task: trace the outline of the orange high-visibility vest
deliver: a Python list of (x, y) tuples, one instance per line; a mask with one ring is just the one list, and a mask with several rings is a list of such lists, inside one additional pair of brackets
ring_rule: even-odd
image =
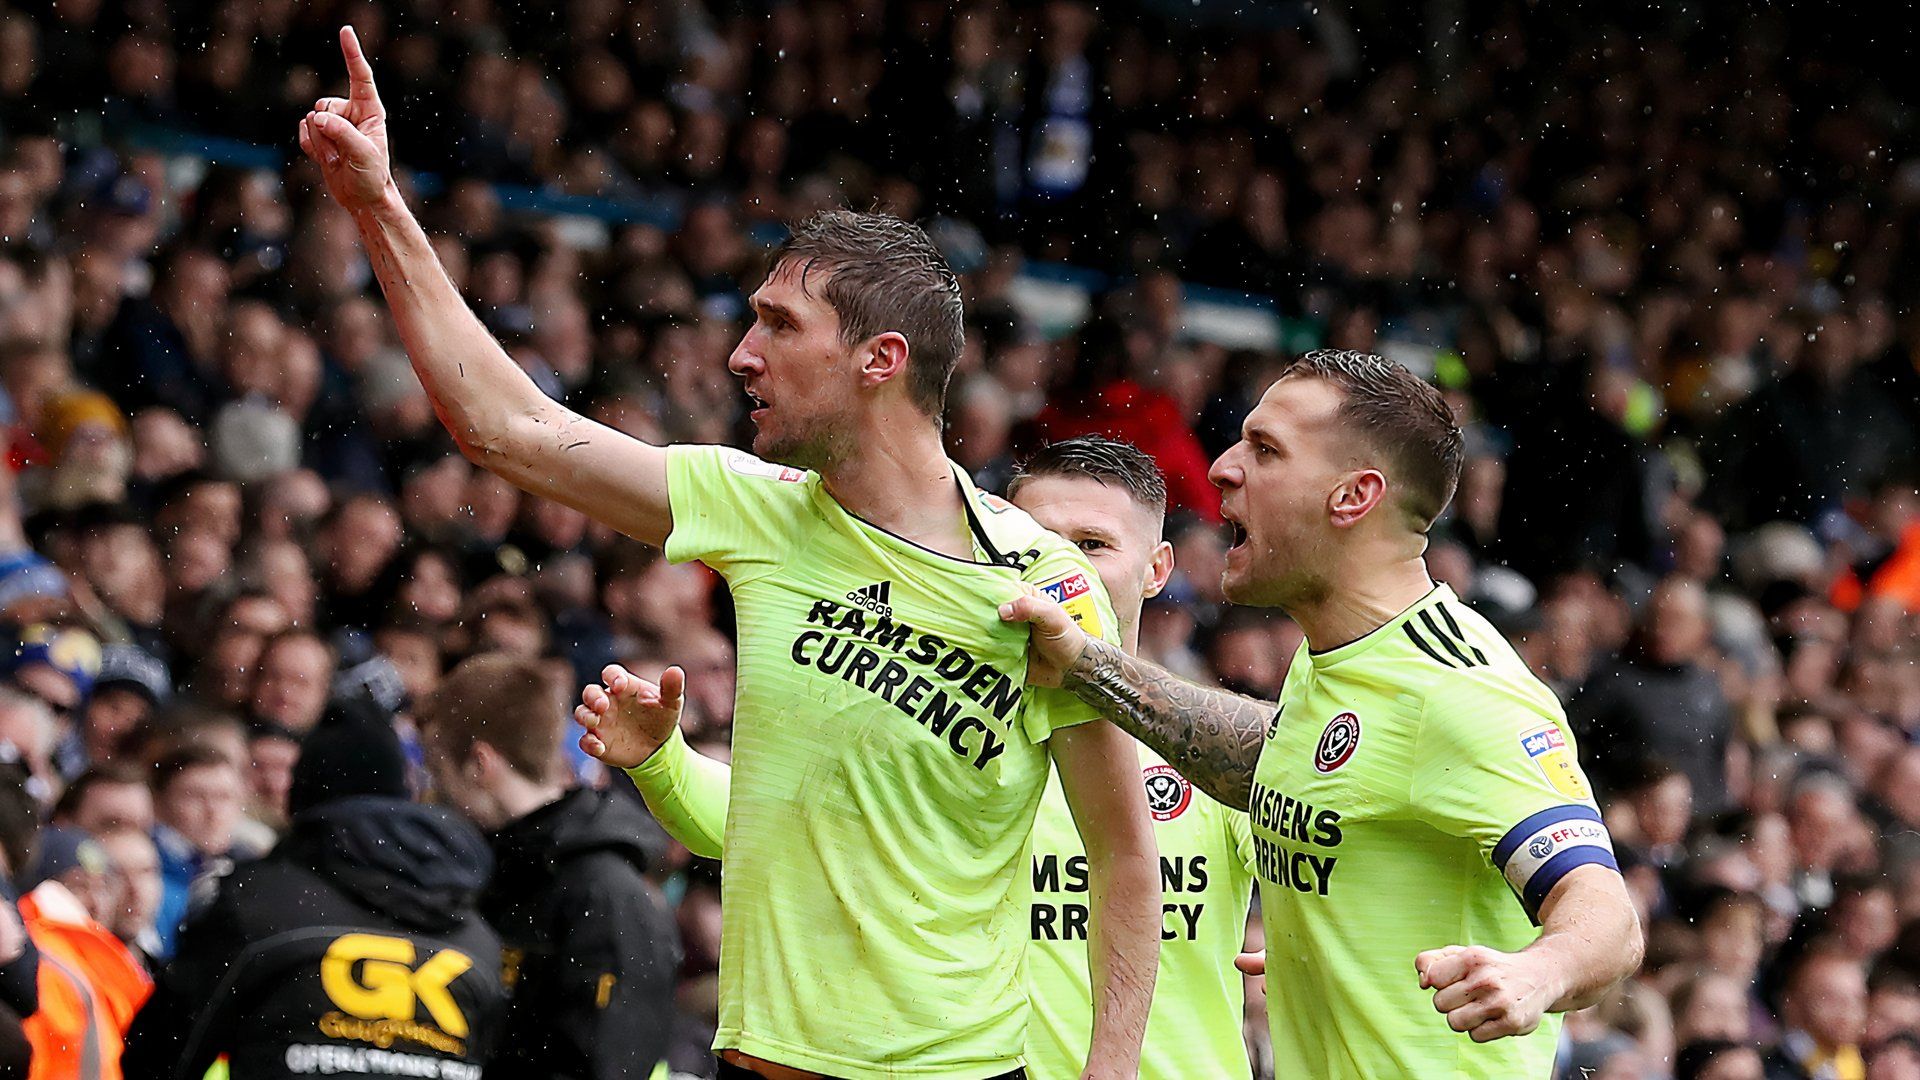
[(1897, 599), (1908, 613), (1920, 613), (1920, 521), (1904, 528), (1897, 549), (1874, 573), (1869, 580), (1862, 582), (1852, 568), (1844, 568), (1834, 582), (1828, 599), (1837, 607), (1851, 614), (1867, 599), (1888, 596)]
[(122, 1080), (120, 1061), (125, 1033), (152, 990), (152, 979), (123, 943), (88, 915), (77, 899), (57, 882), (45, 882), (19, 901), (21, 917), (42, 958), (37, 977), (39, 1009), (22, 1023), (34, 1053), (28, 1080)]

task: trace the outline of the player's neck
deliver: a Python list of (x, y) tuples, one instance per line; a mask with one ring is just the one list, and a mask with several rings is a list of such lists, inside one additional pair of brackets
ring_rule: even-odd
[(1435, 587), (1421, 557), (1380, 565), (1353, 567), (1334, 580), (1324, 596), (1314, 602), (1286, 611), (1300, 626), (1312, 651), (1323, 652), (1349, 644), (1380, 628), (1418, 602)]
[(964, 511), (937, 423), (914, 410), (910, 415), (881, 415), (865, 428), (857, 449), (821, 470), (825, 490), (844, 508), (871, 524), (919, 545), (958, 558), (971, 558), (972, 546)]

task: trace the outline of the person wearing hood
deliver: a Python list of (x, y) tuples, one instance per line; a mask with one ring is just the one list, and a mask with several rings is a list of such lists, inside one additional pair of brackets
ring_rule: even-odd
[(480, 899), (481, 909), (506, 944), (506, 980), (513, 996), (503, 1036), (487, 1071), (488, 1080), (597, 1080), (662, 1075), (672, 1027), (674, 982), (682, 954), (673, 912), (645, 874), (665, 853), (666, 835), (636, 801), (609, 791), (569, 786), (560, 746), (570, 694), (537, 663), (498, 654), (483, 654), (456, 666), (421, 710), (427, 765), (441, 796), (490, 833), (497, 870)]
[(504, 1002), (499, 939), (474, 905), (493, 865), (483, 837), (456, 815), (409, 800), (406, 759), (389, 717), (365, 700), (338, 701), (304, 741), (290, 790), (290, 831), (268, 855), (233, 870), (189, 920), (154, 995), (132, 1025), (123, 1062), (127, 1080), (198, 1079), (224, 1055), (233, 1080), (277, 1080), (317, 1073), (344, 1077), (402, 1075), (477, 1080), (499, 1033)]

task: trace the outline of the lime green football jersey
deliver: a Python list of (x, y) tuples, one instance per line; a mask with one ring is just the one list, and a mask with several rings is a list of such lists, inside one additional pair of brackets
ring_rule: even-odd
[(850, 1080), (897, 1076), (975, 1080), (1019, 1065), (1027, 1030), (1025, 865), (1033, 817), (1051, 768), (1045, 742), (1053, 730), (1094, 718), (1093, 710), (1064, 693), (1025, 687), (1027, 629), (999, 621), (997, 605), (1019, 594), (1022, 581), (1041, 587), (1104, 637), (1117, 625), (1096, 577), (1081, 553), (1004, 500), (977, 492), (956, 468), (977, 550), (973, 562), (935, 553), (863, 522), (831, 499), (816, 474), (772, 464), (725, 447), (676, 447), (669, 451), (670, 559), (703, 561), (726, 578), (735, 602), (739, 669), (726, 834), (717, 1046)]
[[(1227, 807), (1200, 792), (1148, 748), (1140, 747), (1142, 776), (1161, 860), (1164, 901), (1160, 964), (1138, 1075), (1145, 1080), (1249, 1077), (1250, 1065), (1242, 1034), (1244, 978), (1231, 963), (1242, 947), (1252, 891), (1252, 838), (1246, 814)], [(1034, 1014), (1027, 1041), (1028, 1072), (1032, 1080), (1077, 1080), (1091, 1046), (1092, 1000), (1088, 953), (1089, 883), (1084, 848), (1057, 775), (1050, 780), (1034, 825), (1028, 985)]]
[(1386, 1077), (1548, 1078), (1561, 1023), (1551, 1015), (1531, 1035), (1479, 1044), (1450, 1028), (1419, 983), (1413, 960), (1422, 951), (1457, 943), (1517, 952), (1537, 937), (1532, 915), (1554, 884), (1579, 865), (1617, 866), (1558, 701), (1491, 626), (1440, 585), (1412, 608), (1360, 640), (1318, 655), (1302, 647), (1293, 662), (1257, 767), (1250, 810), (1266, 934), (1269, 1010), (1276, 1076), (1363, 1080)]

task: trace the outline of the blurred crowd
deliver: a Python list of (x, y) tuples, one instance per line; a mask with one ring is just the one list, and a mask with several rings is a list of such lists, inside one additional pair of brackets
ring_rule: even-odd
[[(0, 654), (0, 864), (34, 926), (48, 923), (45, 882), (129, 951), (129, 986), (166, 963), (198, 883), (263, 853), (285, 832), (304, 736), (345, 696), (387, 700), (417, 794), (433, 796), (412, 714), (456, 661), (490, 651), (538, 662), (575, 688), (610, 662), (688, 668), (691, 740), (724, 758), (732, 707), (731, 607), (717, 581), (477, 470), (454, 450), (408, 366), (348, 221), (291, 147), (297, 117), (342, 83), (333, 29), (351, 20), (374, 61), (412, 198), (456, 286), (542, 388), (588, 415), (649, 441), (739, 442), (744, 401), (724, 365), (778, 224), (829, 205), (879, 206), (927, 222), (968, 288), (969, 343), (949, 397), (951, 453), (992, 487), (1039, 441), (1097, 430), (1139, 442), (1168, 472), (1179, 573), (1143, 618), (1142, 650), (1177, 671), (1274, 698), (1299, 633), (1277, 615), (1228, 609), (1218, 588), (1224, 546), (1205, 470), (1286, 356), (1211, 344), (1183, 318), (1192, 285), (1252, 293), (1325, 344), (1408, 358), (1446, 390), (1470, 436), (1467, 471), (1429, 554), (1432, 571), (1496, 622), (1564, 699), (1650, 936), (1646, 968), (1611, 1000), (1566, 1025), (1567, 1077), (1920, 1078), (1920, 177), (1912, 86), (1789, 6), (1553, 11), (1518, 1), (1462, 6), (1452, 26), (1408, 28), (1409, 12), (1274, 6), (1243, 26), (1171, 21), (1119, 4), (845, 0), (573, 0), (563, 4), (65, 0), (0, 6), (0, 620), (18, 647)], [(718, 869), (670, 848), (647, 871), (676, 907), (682, 945), (673, 1064), (705, 1073), (719, 935)], [(1065, 261), (1110, 277), (1079, 329), (1050, 340), (1020, 314), (1021, 268)], [(514, 213), (500, 194), (529, 187), (647, 209), (609, 222)], [(282, 167), (218, 164), (149, 148), (168, 130), (259, 143)], [(0, 924), (0, 1003), (20, 935)], [(576, 753), (566, 767), (582, 786), (607, 780)]]

